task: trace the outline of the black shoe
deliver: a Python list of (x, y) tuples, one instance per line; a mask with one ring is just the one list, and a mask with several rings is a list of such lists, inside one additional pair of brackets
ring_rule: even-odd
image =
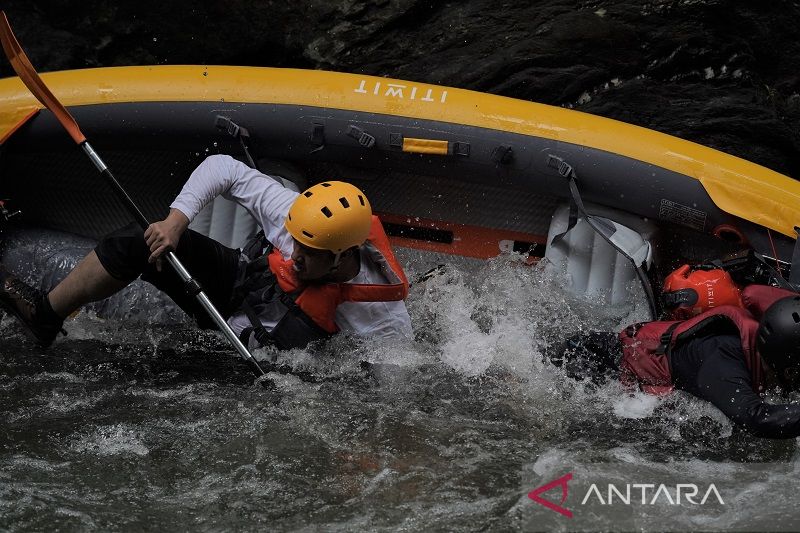
[(0, 265), (0, 307), (16, 317), (24, 325), (26, 329), (42, 347), (48, 347), (54, 340), (58, 333), (62, 331), (63, 319), (57, 316), (50, 306), (45, 292), (35, 288), (23, 282), (6, 270), (4, 266)]

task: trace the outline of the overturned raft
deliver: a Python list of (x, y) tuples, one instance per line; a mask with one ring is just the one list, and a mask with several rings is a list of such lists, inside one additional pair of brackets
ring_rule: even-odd
[[(396, 245), (484, 259), (509, 250), (545, 255), (555, 216), (571, 201), (569, 182), (558, 168), (563, 161), (574, 169), (582, 198), (608, 217), (638, 228), (637, 220), (657, 234), (656, 253), (674, 261), (699, 259), (715, 250), (753, 249), (789, 268), (800, 218), (800, 184), (786, 176), (716, 150), (647, 129), (570, 110), (459, 89), (360, 75), (289, 69), (204, 66), (157, 66), (91, 69), (44, 74), (42, 78), (75, 117), (81, 128), (149, 218), (160, 219), (192, 169), (209, 153), (228, 153), (244, 160), (241, 132), (263, 171), (287, 177), (302, 186), (327, 179), (350, 180), (366, 192)], [(17, 78), (0, 79), (0, 197), (13, 199), (28, 224), (95, 237), (129, 221), (125, 211), (51, 114), (32, 97)]]

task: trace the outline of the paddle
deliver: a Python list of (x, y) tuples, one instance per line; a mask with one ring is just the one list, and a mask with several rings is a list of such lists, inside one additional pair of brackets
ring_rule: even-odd
[[(16, 73), (31, 92), (42, 104), (50, 110), (76, 143), (81, 147), (99, 171), (109, 182), (130, 213), (144, 230), (151, 224), (88, 142), (73, 117), (51, 92), (39, 76), (22, 49), (13, 33), (5, 13), (0, 10), (0, 40), (5, 53)], [(244, 345), (234, 333), (203, 291), (198, 282), (194, 280), (173, 252), (168, 252), (167, 257), (168, 261), (184, 283), (187, 294), (195, 297), (243, 359), (248, 362), (258, 377), (266, 374)]]

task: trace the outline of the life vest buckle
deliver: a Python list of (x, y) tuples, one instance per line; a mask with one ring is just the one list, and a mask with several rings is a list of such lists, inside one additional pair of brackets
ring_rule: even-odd
[(672, 341), (674, 331), (681, 322), (676, 322), (671, 325), (668, 328), (660, 337), (659, 341), (660, 343), (654, 352), (657, 355), (662, 355), (666, 354), (669, 348)]
[(630, 338), (634, 338), (643, 325), (642, 323), (637, 323), (630, 325), (625, 328), (625, 334)]

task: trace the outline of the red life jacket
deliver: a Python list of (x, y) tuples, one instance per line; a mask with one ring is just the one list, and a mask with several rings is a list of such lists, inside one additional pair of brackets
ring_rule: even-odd
[(720, 325), (735, 326), (739, 334), (746, 364), (750, 372), (754, 390), (759, 393), (764, 387), (764, 364), (755, 347), (757, 330), (761, 316), (770, 305), (779, 299), (797, 294), (787, 290), (761, 285), (750, 285), (742, 291), (743, 308), (734, 306), (723, 306), (711, 309), (686, 321), (658, 321), (628, 326), (619, 335), (623, 350), (620, 379), (629, 388), (639, 388), (647, 393), (661, 395), (671, 392), (674, 388), (669, 359), (671, 351), (676, 345)]
[(293, 267), (293, 259), (285, 259), (276, 248), (268, 256), (269, 269), (275, 274), (279, 286), (284, 292), (292, 297), (301, 310), (326, 332), (335, 333), (339, 329), (334, 320), (336, 308), (345, 301), (362, 302), (397, 301), (404, 300), (408, 293), (408, 282), (401, 266), (393, 254), (389, 241), (377, 216), (373, 216), (371, 228), (366, 242), (361, 248), (361, 253), (367, 253), (375, 264), (379, 265), (390, 284), (363, 284), (341, 283), (306, 284), (298, 280)]

